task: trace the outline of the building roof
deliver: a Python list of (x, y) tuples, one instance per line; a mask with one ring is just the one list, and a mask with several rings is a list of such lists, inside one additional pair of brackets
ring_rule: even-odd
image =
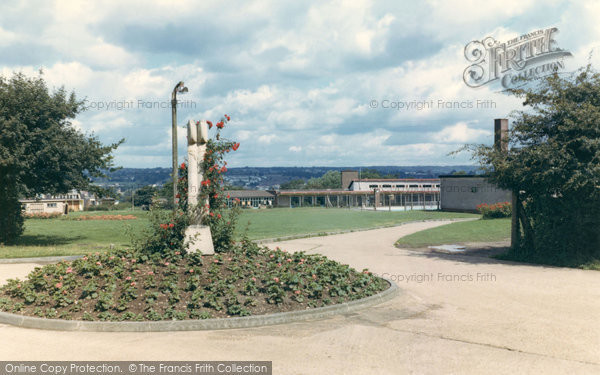
[(230, 190), (225, 192), (232, 198), (274, 198), (276, 194), (272, 191), (260, 190)]
[[(339, 189), (337, 190), (284, 190), (276, 192), (278, 195), (287, 196), (314, 196), (337, 195), (368, 195), (373, 194), (373, 190), (343, 190)], [(379, 191), (380, 194), (392, 195), (397, 194), (397, 195), (408, 194), (431, 193), (437, 193), (437, 191), (421, 190), (407, 191), (399, 190), (386, 190), (384, 191)]]
[(439, 178), (433, 179), (413, 179), (407, 178), (405, 179), (354, 179), (351, 181), (356, 182), (428, 182), (439, 181)]
[(83, 201), (83, 199), (81, 198), (45, 198), (33, 199), (30, 198), (26, 199), (19, 199), (19, 202), (24, 203), (38, 203), (51, 202), (49, 203), (56, 202), (77, 201)]
[(440, 175), (440, 178), (488, 178), (491, 176), (482, 174), (476, 175), (460, 174), (458, 175)]
[(339, 189), (326, 189), (322, 190), (285, 190), (277, 191), (278, 195), (331, 195), (352, 194), (364, 194), (364, 192), (354, 191)]

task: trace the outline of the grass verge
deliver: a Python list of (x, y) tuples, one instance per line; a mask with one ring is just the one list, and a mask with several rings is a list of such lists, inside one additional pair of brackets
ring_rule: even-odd
[[(26, 219), (24, 235), (11, 245), (0, 245), (0, 258), (38, 257), (51, 256), (80, 255), (92, 252), (104, 252), (110, 249), (125, 249), (130, 246), (132, 234), (140, 233), (142, 229), (148, 225), (148, 213), (144, 211), (123, 210), (119, 211), (74, 212), (63, 218), (49, 219)], [(251, 240), (321, 233), (334, 231), (364, 229), (401, 224), (405, 222), (422, 220), (478, 217), (472, 214), (429, 211), (388, 212), (384, 211), (379, 212), (342, 209), (302, 208), (292, 209), (283, 208), (262, 210), (243, 210), (240, 218), (238, 236), (244, 232), (248, 222), (250, 222), (247, 235)], [(105, 215), (133, 215), (138, 218), (134, 220), (76, 220), (84, 216), (102, 216)]]
[(396, 242), (396, 246), (401, 247), (424, 247), (432, 245), (451, 244), (457, 244), (469, 242), (495, 242), (505, 240), (510, 238), (510, 231), (511, 223), (510, 219), (503, 219), (483, 220), (478, 220), (453, 223), (421, 231), (401, 238)]

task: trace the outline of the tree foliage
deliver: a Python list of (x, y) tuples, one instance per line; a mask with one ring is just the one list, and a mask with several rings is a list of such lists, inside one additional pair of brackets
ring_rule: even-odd
[(281, 184), (280, 187), (281, 190), (286, 190), (303, 189), (305, 185), (305, 180), (301, 179), (293, 179), (291, 180)]
[(155, 187), (151, 185), (141, 187), (133, 192), (134, 196), (134, 206), (147, 206), (149, 207), (152, 203), (154, 196), (158, 194), (159, 190)]
[(309, 179), (306, 184), (306, 189), (341, 189), (341, 172), (333, 170), (326, 173), (321, 177)]
[(362, 169), (360, 173), (360, 178), (363, 179), (393, 179), (398, 178), (398, 176), (393, 174), (386, 174), (382, 175), (378, 170), (374, 169)]
[(569, 265), (580, 265), (592, 259), (600, 259), (600, 75), (589, 66), (571, 77), (562, 77), (556, 74), (545, 78), (536, 85), (529, 85), (524, 88), (512, 90), (512, 94), (524, 99), (524, 105), (529, 109), (516, 112), (509, 136), (509, 152), (481, 145), (472, 148), (474, 155), (486, 169), (495, 183), (518, 194), (519, 240), (512, 250), (511, 257), (520, 259), (552, 264)]
[(30, 78), (18, 72), (9, 79), (0, 76), (0, 243), (13, 240), (22, 233), (22, 221), (18, 199), (25, 196), (30, 197), (40, 193), (64, 193), (73, 188), (80, 189), (88, 188), (91, 176), (103, 176), (102, 171), (113, 167), (112, 152), (122, 141), (109, 145), (104, 145), (93, 135), (85, 134), (73, 126), (71, 122), (83, 109), (83, 102), (78, 100), (74, 93), (67, 93), (63, 87), (51, 93), (42, 77)]

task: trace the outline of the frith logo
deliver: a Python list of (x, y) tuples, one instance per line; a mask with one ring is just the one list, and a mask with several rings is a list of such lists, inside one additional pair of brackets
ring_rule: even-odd
[(479, 87), (497, 81), (505, 88), (515, 88), (525, 84), (527, 80), (542, 77), (565, 68), (563, 58), (573, 56), (570, 52), (557, 47), (554, 38), (558, 32), (558, 28), (548, 28), (529, 33), (502, 43), (491, 37), (473, 41), (466, 45), (464, 51), (465, 58), (471, 63), (464, 71), (463, 80), (469, 87)]

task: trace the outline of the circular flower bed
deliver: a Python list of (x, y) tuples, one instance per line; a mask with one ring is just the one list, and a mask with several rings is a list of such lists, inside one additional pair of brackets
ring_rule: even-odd
[(13, 279), (0, 288), (0, 310), (31, 316), (72, 320), (126, 321), (203, 319), (264, 314), (307, 309), (355, 300), (376, 294), (389, 286), (385, 281), (364, 270), (360, 272), (319, 255), (310, 255), (300, 252), (292, 254), (279, 249), (271, 250), (246, 242), (229, 251), (211, 256), (174, 252), (168, 256), (157, 254), (150, 255), (131, 251), (114, 251), (102, 254), (91, 254), (72, 262), (64, 262), (35, 268), (24, 281)]

